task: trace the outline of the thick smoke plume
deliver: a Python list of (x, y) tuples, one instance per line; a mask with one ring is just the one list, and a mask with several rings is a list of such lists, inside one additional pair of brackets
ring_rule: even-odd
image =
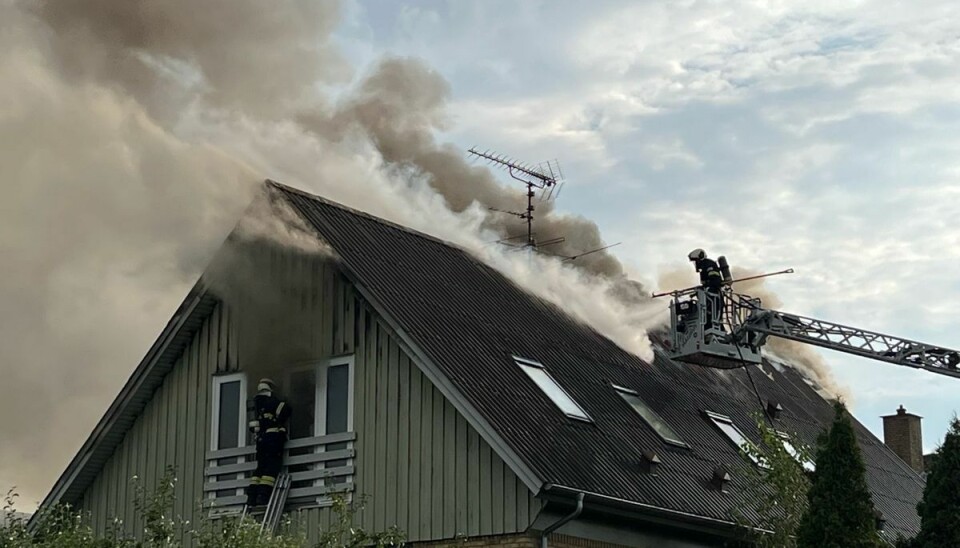
[[(644, 307), (626, 306), (624, 295), (640, 301), (643, 293), (611, 254), (598, 253), (565, 265), (536, 256), (530, 260), (486, 244), (488, 238), (515, 234), (519, 227), (509, 218), (488, 215), (487, 208), (518, 209), (523, 203), (519, 191), (499, 186), (488, 170), (465, 163), (460, 150), (436, 142), (432, 132), (444, 126), (449, 88), (437, 74), (411, 59), (384, 59), (336, 102), (322, 95), (325, 87), (346, 85), (354, 76), (329, 42), (339, 11), (336, 3), (311, 0), (276, 0), (267, 10), (259, 0), (165, 0), (0, 0), (0, 168), (5, 198), (0, 204), (0, 249), (5, 263), (1, 281), (0, 410), (7, 417), (0, 446), (0, 486), (17, 485), (27, 505), (40, 499), (68, 461), (268, 176), (465, 245), (531, 290), (566, 307), (631, 350), (647, 356)], [(569, 255), (603, 245), (596, 226), (580, 218), (554, 214), (548, 205), (539, 208), (539, 237), (565, 236), (568, 243), (554, 251)], [(257, 239), (266, 235), (300, 251), (310, 245), (297, 228), (264, 222), (248, 228)]]

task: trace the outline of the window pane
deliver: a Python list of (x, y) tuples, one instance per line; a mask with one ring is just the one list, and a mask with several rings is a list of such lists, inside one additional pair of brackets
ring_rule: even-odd
[(589, 416), (575, 403), (544, 369), (519, 362), (517, 362), (525, 372), (554, 403), (567, 415), (585, 420), (590, 420)]
[(218, 415), (218, 438), (217, 449), (235, 448), (239, 446), (239, 427), (241, 408), (241, 396), (240, 392), (241, 384), (239, 380), (220, 384), (220, 394)]
[(349, 383), (349, 366), (347, 364), (327, 367), (326, 424), (326, 434), (346, 432), (348, 427)]
[(314, 435), (315, 416), (316, 380), (316, 373), (314, 369), (295, 372), (290, 375), (290, 385), (288, 397), (293, 412), (289, 420), (289, 435), (291, 439), (310, 437)]
[[(349, 388), (349, 366), (345, 364), (327, 367), (326, 422), (326, 434), (346, 432), (348, 429), (348, 408), (350, 399)], [(326, 461), (325, 468), (329, 469), (347, 466), (348, 460)], [(346, 476), (326, 478), (325, 485), (334, 485), (346, 483)], [(336, 451), (348, 448), (348, 443), (327, 444), (326, 451)]]
[(711, 414), (708, 415), (711, 420), (738, 448), (745, 449), (752, 449), (747, 454), (750, 459), (757, 465), (766, 466), (757, 457), (755, 447), (732, 422), (729, 418)]
[(636, 395), (631, 393), (617, 390), (621, 397), (665, 440), (673, 443), (685, 445), (673, 429), (657, 414), (651, 409)]

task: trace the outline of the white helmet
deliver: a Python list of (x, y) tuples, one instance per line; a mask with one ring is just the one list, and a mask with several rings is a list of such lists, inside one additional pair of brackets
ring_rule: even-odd
[(695, 261), (703, 259), (707, 256), (704, 250), (700, 248), (692, 250), (688, 255), (689, 261)]
[(274, 381), (268, 378), (261, 378), (258, 383), (258, 391), (275, 392), (275, 385)]

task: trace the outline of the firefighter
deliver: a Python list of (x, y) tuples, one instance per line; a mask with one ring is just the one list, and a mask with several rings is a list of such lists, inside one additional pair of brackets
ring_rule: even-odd
[(275, 384), (272, 380), (265, 378), (258, 381), (258, 391), (253, 400), (254, 419), (248, 424), (256, 439), (256, 468), (251, 478), (247, 504), (251, 506), (266, 505), (272, 493), (273, 488), (282, 466), (284, 445), (286, 440), (286, 425), (292, 411), (289, 404), (276, 396)]
[(723, 318), (723, 311), (721, 293), (724, 278), (720, 268), (716, 262), (708, 258), (704, 250), (697, 247), (687, 255), (689, 260), (694, 263), (694, 267), (699, 274), (701, 286), (705, 289), (707, 296), (707, 317), (704, 329), (710, 329), (715, 319), (719, 326)]

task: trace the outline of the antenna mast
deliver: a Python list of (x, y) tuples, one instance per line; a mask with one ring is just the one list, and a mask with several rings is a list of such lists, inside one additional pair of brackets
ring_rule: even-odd
[[(562, 183), (563, 176), (558, 164), (555, 160), (536, 167), (518, 162), (504, 155), (489, 151), (480, 151), (473, 146), (467, 151), (471, 154), (501, 168), (506, 168), (511, 177), (526, 185), (527, 206), (524, 212), (507, 211), (491, 208), (492, 210), (516, 216), (526, 221), (527, 230), (525, 247), (537, 247), (533, 231), (534, 207), (533, 200), (536, 194), (535, 188), (542, 190), (541, 199), (550, 199)], [(540, 245), (548, 245), (561, 242), (563, 238), (556, 238)]]

